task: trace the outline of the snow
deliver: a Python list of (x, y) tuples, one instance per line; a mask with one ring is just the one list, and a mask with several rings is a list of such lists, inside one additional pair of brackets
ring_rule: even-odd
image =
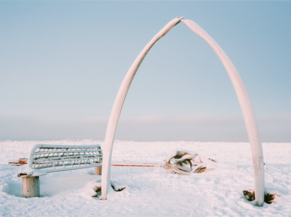
[(92, 188), (100, 184), (101, 176), (94, 175), (94, 168), (54, 173), (40, 177), (40, 184), (41, 198), (28, 198), (21, 197), (21, 179), (12, 177), (20, 170), (22, 170), (27, 166), (15, 167), (7, 164), (10, 160), (28, 156), (30, 148), (36, 144), (58, 144), (79, 145), (98, 144), (103, 145), (103, 141), (89, 140), (64, 140), (60, 141), (0, 141), (0, 216), (101, 216), (216, 216), (291, 216), (291, 143), (263, 143), (266, 173), (265, 180), (267, 192), (277, 192), (282, 197), (276, 197), (276, 204), (266, 204), (262, 207), (256, 207), (244, 200), (242, 190), (246, 188), (253, 188), (253, 168), (250, 147), (249, 143), (197, 142), (186, 142), (182, 141), (170, 142), (150, 142), (114, 141), (112, 161), (162, 162), (173, 149), (182, 149), (197, 153), (202, 156), (209, 157), (227, 165), (235, 165), (237, 169), (228, 170), (228, 167), (203, 174), (192, 174), (188, 176), (173, 174), (166, 174), (162, 168), (129, 167), (112, 167), (111, 173), (114, 184), (118, 186), (127, 185), (126, 189), (120, 192), (109, 191), (108, 200), (103, 201), (91, 196), (95, 193)]

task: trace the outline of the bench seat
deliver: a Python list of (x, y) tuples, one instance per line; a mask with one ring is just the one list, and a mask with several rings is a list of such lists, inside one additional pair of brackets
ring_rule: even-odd
[(31, 150), (29, 154), (27, 162), (27, 166), (25, 170), (18, 172), (17, 177), (22, 177), (22, 192), (24, 197), (35, 197), (40, 196), (39, 185), (39, 177), (47, 174), (48, 173), (65, 171), (95, 167), (95, 175), (101, 175), (102, 167), (102, 156), (103, 156), (101, 148), (99, 144), (93, 145), (59, 145), (37, 144)]

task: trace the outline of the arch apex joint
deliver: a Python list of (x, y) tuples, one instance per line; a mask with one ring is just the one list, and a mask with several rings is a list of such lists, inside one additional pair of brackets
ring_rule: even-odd
[(181, 22), (181, 20), (185, 17), (181, 16), (183, 17), (178, 17), (178, 21), (175, 25), (175, 26)]

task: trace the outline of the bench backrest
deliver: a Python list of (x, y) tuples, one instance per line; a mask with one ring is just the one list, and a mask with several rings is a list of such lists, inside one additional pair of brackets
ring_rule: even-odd
[(102, 155), (103, 157), (102, 151), (100, 145), (56, 145), (38, 144), (31, 149), (30, 154), (28, 160), (28, 167), (34, 170), (39, 169), (44, 169), (47, 173), (86, 168), (100, 166), (102, 165)]

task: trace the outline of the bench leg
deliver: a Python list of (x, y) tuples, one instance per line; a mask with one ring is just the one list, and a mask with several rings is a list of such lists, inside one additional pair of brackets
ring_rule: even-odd
[(102, 166), (97, 166), (99, 167), (95, 167), (95, 175), (102, 175)]
[(27, 198), (34, 197), (40, 197), (40, 189), (39, 180), (39, 176), (35, 176), (37, 177), (23, 177), (22, 180), (22, 191), (23, 197)]

